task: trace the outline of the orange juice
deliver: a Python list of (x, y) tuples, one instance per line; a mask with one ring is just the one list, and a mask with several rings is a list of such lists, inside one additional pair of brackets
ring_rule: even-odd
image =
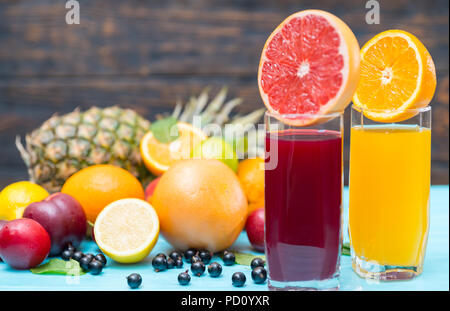
[(349, 227), (353, 255), (364, 261), (384, 266), (397, 267), (417, 267), (417, 272), (420, 273), (425, 252), (428, 230), (428, 220), (430, 177), (431, 130), (417, 125), (359, 125), (351, 128), (350, 164), (350, 182)]

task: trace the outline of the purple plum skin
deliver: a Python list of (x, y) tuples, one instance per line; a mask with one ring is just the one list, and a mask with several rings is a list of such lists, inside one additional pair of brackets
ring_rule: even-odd
[(23, 217), (32, 219), (41, 224), (50, 235), (51, 245), (50, 256), (55, 256), (61, 254), (67, 244), (70, 243), (76, 248), (80, 245), (85, 235), (87, 228), (87, 221), (85, 213), (80, 203), (70, 195), (61, 193), (56, 193), (51, 195), (42, 201), (30, 204), (24, 211)]
[[(5, 220), (0, 220), (0, 232), (1, 230), (2, 229), (5, 224), (6, 226), (7, 221)], [(2, 262), (2, 258), (0, 256), (0, 262)]]

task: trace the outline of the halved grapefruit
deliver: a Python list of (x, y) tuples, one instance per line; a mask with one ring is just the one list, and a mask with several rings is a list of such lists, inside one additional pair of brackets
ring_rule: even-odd
[[(258, 83), (261, 96), (269, 112), (282, 117), (286, 122), (296, 125), (304, 125), (312, 122), (322, 115), (334, 112), (342, 112), (349, 103), (358, 85), (360, 65), (359, 45), (356, 38), (350, 29), (342, 20), (330, 13), (318, 10), (304, 10), (296, 13), (288, 17), (275, 29), (266, 42), (262, 52), (258, 75)], [(304, 116), (299, 118), (299, 113)]]

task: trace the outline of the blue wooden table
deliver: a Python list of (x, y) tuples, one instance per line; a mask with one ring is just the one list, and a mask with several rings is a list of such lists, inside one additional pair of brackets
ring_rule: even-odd
[[(183, 270), (179, 269), (173, 269), (158, 273), (154, 271), (151, 265), (151, 260), (156, 253), (163, 252), (168, 253), (172, 247), (161, 237), (148, 258), (139, 264), (131, 265), (122, 265), (109, 260), (108, 265), (101, 275), (95, 276), (88, 274), (77, 277), (72, 277), (56, 275), (36, 275), (28, 271), (16, 271), (10, 268), (5, 263), (0, 263), (0, 291), (9, 290), (129, 290), (125, 277), (134, 272), (140, 273), (144, 279), (140, 290), (262, 290), (267, 290), (267, 285), (255, 285), (250, 277), (251, 269), (246, 266), (236, 265), (229, 267), (225, 267), (222, 275), (216, 279), (209, 277), (207, 273), (200, 277), (192, 277), (191, 283), (187, 286), (180, 286), (177, 281), (177, 275)], [(358, 277), (352, 270), (350, 257), (342, 255), (341, 266), (341, 290), (449, 290), (449, 186), (433, 186), (431, 190), (431, 205), (430, 230), (423, 274), (411, 281), (384, 282), (367, 281)], [(250, 247), (245, 233), (242, 233), (231, 249), (242, 252), (253, 252)], [(247, 277), (246, 285), (241, 288), (236, 288), (231, 285), (231, 275), (237, 271), (243, 271)], [(82, 247), (83, 252), (97, 252), (97, 246), (92, 242), (84, 241)], [(345, 240), (349, 241), (346, 234), (347, 213), (345, 213), (344, 224)], [(348, 206), (348, 189), (345, 189), (344, 205)], [(220, 258), (212, 259), (221, 262)], [(186, 263), (184, 268), (189, 269)]]

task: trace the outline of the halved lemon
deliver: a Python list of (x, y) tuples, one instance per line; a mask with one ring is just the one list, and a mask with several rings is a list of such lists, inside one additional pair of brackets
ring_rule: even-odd
[(158, 217), (154, 209), (148, 202), (138, 199), (133, 199), (122, 199), (107, 205), (97, 217), (94, 227), (95, 240), (100, 249), (107, 255), (114, 260), (121, 263), (134, 263), (142, 261), (150, 253), (157, 241), (160, 227)]
[(363, 113), (370, 119), (381, 122), (396, 122), (408, 119), (416, 114), (417, 109), (427, 106), (433, 97), (436, 87), (436, 78), (435, 67), (431, 56), (425, 47), (414, 35), (402, 30), (388, 30), (377, 35), (366, 43), (361, 50), (361, 74), (359, 84), (353, 99), (354, 105), (363, 109)]
[(182, 122), (178, 122), (177, 125), (179, 133), (179, 137), (175, 140), (169, 143), (161, 143), (155, 138), (152, 132), (148, 132), (142, 139), (140, 145), (141, 156), (147, 168), (155, 175), (160, 175), (169, 169), (172, 164), (179, 160), (189, 159), (192, 151), (196, 145), (200, 143), (208, 137), (204, 134), (202, 130), (187, 123)]

